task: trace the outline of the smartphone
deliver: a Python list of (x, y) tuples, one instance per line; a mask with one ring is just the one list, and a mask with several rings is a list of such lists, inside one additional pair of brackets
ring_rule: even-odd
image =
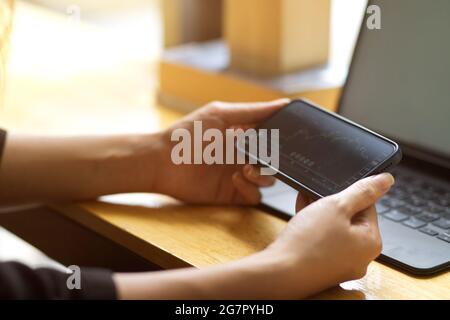
[[(388, 171), (400, 162), (402, 155), (399, 145), (393, 141), (337, 114), (328, 111), (306, 100), (294, 100), (263, 123), (257, 128), (257, 132), (263, 131), (269, 132), (273, 129), (278, 129), (278, 152), (279, 158), (277, 167), (261, 160), (258, 154), (245, 147), (242, 151), (250, 158), (255, 159), (259, 165), (271, 167), (275, 172), (276, 177), (292, 187), (307, 194), (315, 200), (341, 191), (360, 179), (383, 172)], [(271, 153), (273, 147), (269, 137), (266, 152)]]

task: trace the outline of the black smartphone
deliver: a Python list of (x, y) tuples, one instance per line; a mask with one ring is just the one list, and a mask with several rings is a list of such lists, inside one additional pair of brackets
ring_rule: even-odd
[(270, 134), (266, 142), (267, 148), (266, 152), (271, 153), (274, 146), (278, 145), (278, 168), (265, 161), (261, 161), (259, 153), (252, 152), (249, 148), (244, 148), (243, 152), (250, 158), (256, 159), (258, 164), (269, 167), (275, 171), (275, 176), (295, 189), (305, 191), (311, 198), (316, 199), (340, 192), (358, 180), (368, 176), (387, 171), (399, 163), (402, 157), (401, 151), (397, 143), (347, 119), (337, 114), (332, 113), (305, 100), (294, 100), (258, 127), (257, 131), (271, 132), (272, 129), (278, 129), (278, 143), (272, 144)]

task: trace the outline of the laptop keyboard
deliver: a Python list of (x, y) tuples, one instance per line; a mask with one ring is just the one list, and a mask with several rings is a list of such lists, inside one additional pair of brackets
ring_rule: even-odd
[(431, 182), (427, 182), (420, 176), (412, 171), (399, 170), (393, 173), (396, 179), (395, 184), (386, 196), (382, 198), (376, 206), (378, 214), (385, 218), (404, 225), (405, 226), (446, 242), (450, 244), (450, 187)]

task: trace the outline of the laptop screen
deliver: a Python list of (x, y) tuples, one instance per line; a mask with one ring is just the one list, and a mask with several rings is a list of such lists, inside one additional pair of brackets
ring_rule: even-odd
[(421, 0), (400, 0), (392, 1), (370, 1), (369, 5), (379, 5), (381, 14), (381, 29), (368, 30), (365, 21), (363, 22), (346, 85), (344, 90), (339, 109), (340, 114), (373, 130), (381, 133), (401, 143), (402, 147), (406, 154), (411, 153), (417, 157), (448, 166), (450, 157), (450, 0), (425, 1)]

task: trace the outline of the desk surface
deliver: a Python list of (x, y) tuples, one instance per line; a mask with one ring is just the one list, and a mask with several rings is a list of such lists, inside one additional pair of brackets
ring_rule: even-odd
[[(19, 3), (13, 45), (11, 73), (8, 85), (6, 105), (0, 112), (1, 126), (14, 130), (42, 133), (103, 133), (156, 130), (176, 120), (181, 114), (153, 104), (155, 83), (151, 61), (143, 61), (122, 56), (108, 59), (107, 64), (97, 52), (93, 59), (98, 59), (99, 64), (91, 63), (88, 68), (77, 53), (60, 52), (71, 42), (61, 42), (63, 32), (90, 32), (89, 39), (95, 43), (95, 35), (102, 36), (101, 32), (90, 27), (70, 26), (59, 16), (37, 9), (30, 5)], [(180, 204), (171, 199), (160, 195), (136, 194), (106, 197), (102, 200), (54, 207), (62, 214), (92, 230), (122, 245), (143, 257), (165, 268), (188, 266), (202, 267), (237, 259), (261, 250), (272, 241), (286, 224), (284, 220), (254, 208), (192, 206)], [(369, 268), (368, 274), (362, 279), (345, 283), (319, 294), (316, 298), (350, 299), (417, 299), (450, 298), (450, 272), (429, 278), (416, 278), (374, 261)], [(80, 67), (71, 68), (63, 63), (55, 69), (55, 61), (61, 53), (69, 54), (73, 63), (80, 63)], [(39, 47), (28, 41), (28, 32), (35, 32), (36, 28), (44, 29)], [(114, 41), (109, 44), (103, 41), (101, 50), (107, 53), (114, 50)], [(34, 50), (34, 56), (18, 53), (24, 50)], [(127, 78), (127, 87), (123, 86), (123, 77)]]

